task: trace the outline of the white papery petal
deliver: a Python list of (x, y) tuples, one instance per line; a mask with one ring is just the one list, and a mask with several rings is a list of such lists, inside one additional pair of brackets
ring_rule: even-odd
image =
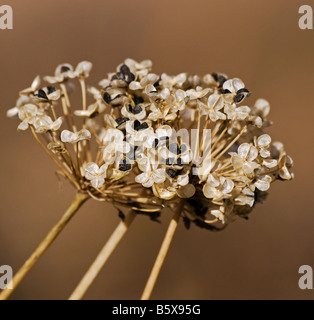
[(231, 79), (226, 81), (225, 81), (223, 85), (223, 89), (225, 90), (229, 90), (230, 92), (234, 92), (233, 80)]
[(181, 89), (177, 90), (175, 94), (177, 101), (181, 101), (184, 100), (185, 96), (186, 98), (186, 92)]
[(203, 188), (203, 192), (205, 197), (211, 199), (215, 198), (219, 195), (219, 191), (215, 188), (210, 185), (211, 184), (206, 183)]
[(13, 108), (12, 108), (8, 110), (7, 111), (6, 115), (7, 117), (12, 118), (16, 116), (16, 114), (17, 116), (19, 112), (19, 108), (15, 107)]
[(149, 188), (150, 186), (151, 188), (154, 183), (154, 181), (152, 177), (150, 175), (148, 179), (148, 180), (143, 183), (142, 182), (143, 187)]
[(218, 187), (220, 184), (219, 178), (218, 180), (213, 174), (210, 174), (208, 177), (207, 182), (213, 187)]
[(189, 182), (189, 178), (188, 174), (184, 174), (186, 175), (179, 175), (177, 179), (177, 181), (178, 185), (183, 186), (187, 185)]
[(142, 87), (140, 83), (135, 81), (131, 82), (129, 85), (129, 89), (132, 90), (137, 90), (142, 89)]
[(247, 157), (251, 147), (252, 146), (248, 143), (244, 143), (240, 145), (238, 149), (238, 154), (242, 159), (246, 159), (246, 157)]
[(22, 120), (22, 121), (36, 116), (38, 112), (38, 107), (32, 104), (27, 104), (23, 106), (19, 109), (19, 111), (18, 115), (20, 120)]
[(107, 170), (108, 165), (107, 164), (103, 164), (99, 169), (98, 173), (101, 175), (105, 175)]
[(137, 162), (139, 168), (142, 172), (146, 172), (150, 171), (150, 162), (148, 158), (146, 157), (142, 157), (144, 158), (139, 159)]
[(258, 155), (258, 151), (256, 147), (252, 146), (251, 147), (250, 149), (247, 157), (249, 161), (252, 161), (257, 158)]
[(264, 99), (258, 99), (255, 104), (254, 107), (259, 115), (261, 115), (264, 119), (269, 114), (270, 110), (270, 105), (268, 101)]
[(98, 171), (99, 171), (99, 167), (96, 163), (92, 162), (90, 162), (86, 164), (85, 169), (85, 173), (88, 173), (94, 175), (94, 176), (97, 175)]
[(64, 142), (71, 142), (73, 139), (73, 135), (74, 135), (71, 131), (67, 130), (63, 130), (61, 133), (61, 141)]
[(244, 83), (240, 80), (241, 79), (235, 78), (232, 82), (234, 90), (236, 93), (239, 90), (244, 88), (245, 87)]
[(63, 119), (64, 118), (60, 117), (55, 121), (54, 121), (51, 127), (52, 130), (55, 131), (59, 129), (61, 127)]
[(76, 116), (83, 117), (90, 117), (91, 113), (89, 110), (75, 110), (74, 113)]
[(20, 131), (24, 131), (28, 129), (29, 126), (27, 121), (25, 120), (23, 121), (19, 124), (17, 129)]
[(165, 100), (170, 96), (170, 90), (167, 88), (166, 88), (162, 90), (160, 94), (161, 98)]
[(83, 61), (79, 63), (76, 68), (76, 73), (77, 73), (86, 77), (88, 76), (92, 68), (92, 63), (87, 61)]
[(166, 179), (165, 173), (165, 169), (160, 169), (162, 168), (155, 170), (154, 173), (154, 182), (157, 183), (161, 183), (165, 181)]
[(215, 108), (213, 107), (217, 106), (221, 107), (221, 104), (223, 107), (223, 102), (220, 95), (216, 93), (211, 95), (210, 95), (208, 99), (208, 103), (207, 103), (210, 108)]
[(223, 213), (219, 210), (211, 210), (210, 212), (213, 216), (217, 218), (223, 223), (225, 223), (225, 217)]
[(255, 184), (256, 188), (257, 188), (262, 191), (267, 191), (270, 187), (270, 183), (266, 181), (262, 180), (259, 180), (255, 182)]
[(61, 94), (60, 90), (57, 90), (53, 92), (48, 95), (48, 99), (50, 100), (54, 100), (54, 101), (58, 100), (61, 96)]
[(229, 194), (233, 189), (234, 188), (234, 184), (232, 180), (228, 179), (227, 178), (223, 184), (223, 188), (222, 192), (225, 194)]
[(252, 163), (245, 161), (243, 164), (243, 172), (247, 175), (251, 174), (254, 170), (254, 165), (253, 167)]
[(148, 180), (149, 176), (145, 171), (144, 173), (142, 173), (135, 177), (135, 181), (138, 183), (142, 184), (146, 182)]
[(102, 187), (104, 183), (104, 179), (99, 177), (96, 178), (92, 180), (91, 179), (91, 183), (94, 188), (98, 188)]
[(257, 140), (257, 143), (259, 147), (266, 147), (270, 145), (271, 141), (271, 137), (267, 134), (262, 134), (264, 135), (259, 136)]
[(34, 91), (39, 87), (41, 82), (40, 77), (38, 74), (33, 81), (31, 85), (31, 87), (33, 90)]
[(263, 161), (263, 165), (269, 168), (273, 168), (277, 166), (278, 163), (277, 160), (273, 159), (264, 159)]

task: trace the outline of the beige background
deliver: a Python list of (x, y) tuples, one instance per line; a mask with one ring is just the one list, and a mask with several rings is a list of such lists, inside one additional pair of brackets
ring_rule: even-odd
[[(9, 263), (16, 271), (60, 216), (75, 193), (67, 183), (59, 183), (52, 163), (31, 138), (30, 133), (16, 133), (17, 122), (5, 118), (5, 111), (14, 105), (18, 91), (28, 86), (36, 74), (52, 74), (56, 65), (63, 62), (76, 63), (85, 59), (95, 63), (91, 82), (95, 84), (127, 57), (138, 60), (149, 58), (154, 61), (154, 71), (173, 74), (185, 71), (193, 73), (223, 72), (232, 77), (240, 77), (253, 94), (251, 100), (261, 97), (268, 99), (272, 106), (271, 118), (275, 124), (269, 131), (275, 140), (282, 140), (295, 162), (295, 181), (286, 183), (278, 182), (272, 186), (267, 202), (256, 207), (249, 221), (238, 220), (222, 233), (212, 233), (193, 227), (188, 231), (180, 224), (152, 297), (156, 299), (314, 299), (314, 291), (301, 291), (298, 287), (298, 268), (305, 263), (314, 267), (313, 161), (314, 73), (314, 31), (301, 31), (298, 27), (298, 8), (305, 3), (314, 5), (314, 1), (258, 0), (195, 0), (191, 1), (175, 0), (146, 1), (142, 0), (82, 1), (6, 0), (14, 9), (14, 31), (0, 31), (1, 157), (0, 265)], [(11, 299), (66, 299), (103, 245), (119, 221), (116, 213), (110, 206), (90, 200), (13, 294)], [(138, 218), (87, 294), (86, 299), (139, 299), (170, 219), (169, 212), (164, 212), (159, 225), (142, 216)]]

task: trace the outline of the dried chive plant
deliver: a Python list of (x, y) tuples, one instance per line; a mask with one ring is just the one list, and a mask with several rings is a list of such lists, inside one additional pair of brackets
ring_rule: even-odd
[[(289, 180), (294, 176), (290, 171), (292, 160), (285, 152), (283, 144), (278, 142), (272, 143), (271, 137), (263, 131), (271, 123), (266, 119), (271, 108), (266, 100), (260, 99), (251, 107), (240, 105), (250, 93), (239, 78), (229, 79), (223, 74), (207, 74), (202, 77), (182, 73), (176, 76), (158, 75), (151, 72), (152, 63), (148, 59), (139, 63), (128, 58), (117, 70), (99, 83), (100, 89), (87, 86), (85, 81), (93, 65), (86, 61), (79, 63), (75, 69), (69, 64), (58, 65), (54, 76), (45, 77), (48, 86), (42, 86), (38, 75), (30, 87), (22, 91), (15, 107), (6, 112), (9, 117), (18, 117), (21, 121), (17, 130), (24, 131), (29, 129), (37, 142), (58, 167), (58, 171), (76, 188), (77, 194), (71, 205), (59, 221), (15, 276), (13, 282), (14, 289), (66, 225), (81, 205), (89, 198), (112, 203), (117, 208), (125, 207), (130, 210), (126, 217), (119, 208), (120, 223), (69, 299), (81, 299), (138, 213), (148, 214), (154, 220), (164, 208), (169, 208), (174, 214), (141, 299), (149, 299), (180, 217), (188, 229), (193, 222), (196, 226), (213, 230), (221, 230), (238, 216), (246, 218), (258, 201), (264, 198), (274, 180)], [(73, 109), (70, 98), (75, 88), (75, 79), (79, 84), (82, 103), (80, 109)], [(0, 294), (1, 299), (7, 299), (12, 291), (6, 289)]]

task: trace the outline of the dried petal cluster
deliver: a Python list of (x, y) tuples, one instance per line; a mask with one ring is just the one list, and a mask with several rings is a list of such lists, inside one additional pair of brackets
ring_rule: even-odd
[[(165, 73), (158, 75), (152, 72), (152, 64), (149, 59), (139, 63), (128, 58), (99, 83), (99, 88), (85, 85), (93, 64), (84, 60), (75, 67), (67, 63), (57, 66), (54, 76), (45, 77), (48, 86), (42, 86), (38, 75), (29, 88), (21, 91), (15, 107), (6, 112), (9, 117), (19, 116), (20, 122), (18, 129), (23, 131), (30, 128), (35, 138), (58, 166), (63, 175), (79, 190), (98, 200), (110, 202), (150, 214), (157, 213), (164, 207), (177, 205), (179, 201), (184, 201), (183, 216), (187, 225), (192, 221), (203, 227), (214, 228), (210, 225), (219, 221), (225, 224), (233, 220), (236, 215), (246, 217), (258, 200), (263, 198), (274, 180), (289, 180), (294, 177), (290, 171), (292, 160), (286, 153), (282, 143), (274, 142), (264, 131), (271, 123), (267, 120), (270, 110), (269, 102), (261, 98), (251, 106), (242, 104), (251, 93), (239, 78), (229, 79), (225, 75), (213, 73), (202, 77), (183, 73), (172, 77)], [(74, 109), (70, 98), (75, 88), (75, 80), (79, 85), (83, 105)]]

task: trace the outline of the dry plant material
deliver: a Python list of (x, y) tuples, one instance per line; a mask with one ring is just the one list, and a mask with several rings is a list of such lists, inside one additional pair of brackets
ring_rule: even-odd
[[(271, 123), (267, 118), (270, 111), (269, 102), (260, 98), (251, 106), (243, 105), (244, 100), (251, 94), (239, 78), (228, 79), (226, 75), (214, 73), (201, 77), (184, 73), (174, 76), (153, 74), (151, 60), (139, 62), (127, 58), (116, 70), (99, 83), (99, 88), (85, 85), (93, 64), (84, 60), (75, 67), (67, 63), (57, 66), (54, 76), (43, 77), (47, 84), (42, 87), (39, 75), (35, 78), (30, 87), (22, 91), (15, 107), (7, 112), (8, 117), (19, 117), (18, 131), (29, 129), (38, 143), (56, 164), (60, 173), (75, 187), (78, 192), (99, 201), (111, 202), (116, 208), (124, 207), (139, 213), (150, 215), (152, 219), (165, 208), (175, 211), (180, 208), (176, 222), (181, 216), (187, 229), (191, 224), (214, 231), (222, 229), (238, 216), (247, 218), (256, 203), (265, 198), (271, 184), (277, 180), (289, 180), (293, 178), (291, 171), (292, 160), (286, 153), (282, 143), (273, 141), (264, 131)], [(72, 98), (77, 86), (82, 100), (79, 108), (73, 108)], [(149, 279), (148, 283), (155, 283), (162, 263), (153, 272), (154, 279)], [(153, 286), (142, 295), (149, 297)], [(162, 250), (166, 254), (170, 241)], [(119, 216), (124, 220), (124, 215), (119, 208)], [(98, 265), (103, 265), (104, 261), (98, 261)]]

